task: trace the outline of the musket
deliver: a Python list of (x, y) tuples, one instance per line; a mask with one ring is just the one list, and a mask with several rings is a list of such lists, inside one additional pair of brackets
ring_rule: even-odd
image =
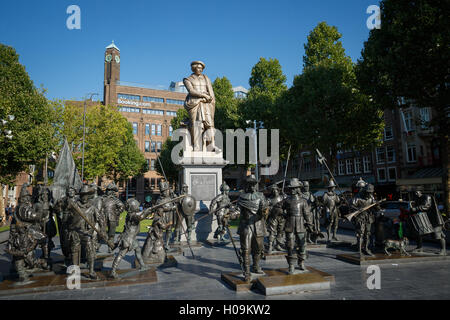
[[(184, 197), (186, 197), (186, 195), (181, 195), (177, 197), (164, 202), (158, 204), (154, 206), (148, 208), (143, 211), (145, 211), (150, 210), (148, 211), (152, 211), (156, 209), (165, 205), (166, 204), (171, 203), (180, 199)], [(152, 219), (147, 217), (146, 217), (145, 219)]]
[(108, 237), (95, 227), (95, 225), (87, 219), (76, 204), (71, 201), (69, 201), (69, 207), (73, 208), (78, 215), (98, 234), (107, 242), (108, 246), (112, 249), (114, 248), (115, 250), (115, 245), (109, 241)]
[(383, 199), (374, 203), (370, 205), (360, 209), (356, 211), (346, 215), (345, 217), (349, 222), (355, 216), (367, 210), (376, 205), (380, 204), (382, 202), (386, 201), (386, 198)]
[(347, 199), (345, 198), (344, 194), (340, 188), (339, 185), (334, 177), (334, 176), (328, 166), (325, 158), (320, 152), (317, 148), (316, 151), (318, 158), (319, 163), (325, 166), (333, 181), (335, 182), (336, 186), (342, 195), (349, 208), (350, 206), (350, 205)]

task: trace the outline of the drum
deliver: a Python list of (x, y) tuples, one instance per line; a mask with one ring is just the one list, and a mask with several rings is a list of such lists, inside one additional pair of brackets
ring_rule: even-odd
[(429, 219), (427, 214), (424, 212), (419, 212), (419, 213), (411, 215), (408, 222), (409, 222), (414, 230), (421, 236), (428, 234), (435, 232), (434, 231), (433, 227)]

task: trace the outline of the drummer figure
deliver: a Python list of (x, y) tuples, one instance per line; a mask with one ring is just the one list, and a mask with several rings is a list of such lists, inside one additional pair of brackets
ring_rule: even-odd
[[(434, 233), (435, 238), (439, 240), (441, 245), (441, 250), (437, 253), (440, 255), (446, 255), (446, 244), (445, 235), (443, 231), (444, 221), (440, 212), (439, 211), (435, 200), (432, 196), (423, 194), (419, 189), (414, 192), (415, 201), (411, 205), (411, 209), (410, 211), (414, 216), (422, 214), (426, 215), (425, 219), (415, 219), (418, 220), (425, 221), (429, 220), (429, 224), (431, 224), (430, 233)], [(415, 230), (417, 233), (417, 248), (412, 252), (418, 253), (423, 252), (422, 243), (423, 245), (423, 236), (429, 233), (425, 233), (419, 230)]]

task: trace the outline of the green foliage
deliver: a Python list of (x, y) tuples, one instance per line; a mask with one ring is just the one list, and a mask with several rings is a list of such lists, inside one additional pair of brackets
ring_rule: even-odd
[(339, 40), (341, 36), (335, 27), (331, 27), (322, 21), (308, 36), (308, 42), (305, 46), (304, 67), (303, 74), (295, 77), (293, 87), (279, 99), (278, 103), (283, 125), (281, 135), (296, 149), (306, 146), (319, 149), (326, 153), (331, 152), (331, 158), (333, 162), (338, 149), (347, 149), (362, 150), (370, 148), (381, 142), (383, 126), (382, 112), (370, 101), (369, 97), (360, 92), (351, 60), (345, 53), (341, 43)]
[[(161, 153), (159, 155), (159, 159), (164, 169), (164, 173), (166, 174), (167, 179), (170, 183), (175, 184), (178, 182), (180, 167), (176, 165), (172, 162), (171, 155), (172, 149), (180, 142), (176, 141), (172, 141), (169, 137), (162, 145)], [(163, 171), (158, 160), (156, 163), (156, 170), (160, 175), (164, 176)]]
[(180, 128), (182, 123), (187, 123), (189, 120), (189, 115), (187, 111), (183, 108), (181, 108), (177, 110), (176, 115), (177, 113), (176, 117), (172, 118), (171, 123), (171, 125), (174, 131), (179, 128)]
[[(53, 124), (57, 118), (56, 111), (59, 105), (55, 102), (50, 102), (45, 98), (43, 89), (37, 89), (29, 77), (23, 65), (19, 64), (19, 56), (12, 47), (0, 44), (0, 118), (9, 122), (4, 126), (0, 124), (0, 171), (0, 184), (12, 184), (19, 172), (27, 171), (29, 165), (35, 164), (56, 148), (57, 143), (56, 134), (56, 128)], [(13, 136), (12, 140), (7, 139), (4, 130), (11, 130)], [(12, 122), (6, 117), (12, 114), (15, 118)]]
[(221, 78), (216, 78), (212, 85), (215, 95), (216, 100), (215, 109), (215, 117), (214, 122), (215, 128), (219, 129), (224, 135), (226, 129), (234, 129), (239, 128), (239, 124), (243, 121), (240, 118), (238, 107), (238, 100), (234, 96), (231, 83), (225, 76)]
[[(85, 157), (84, 164), (84, 178), (91, 181), (97, 177), (106, 176), (112, 178), (117, 181), (125, 179), (129, 176), (133, 176), (145, 172), (145, 160), (143, 155), (137, 147), (133, 136), (131, 127), (126, 118), (119, 113), (116, 107), (97, 105), (87, 107), (86, 117)], [(83, 108), (78, 106), (67, 103), (64, 110), (63, 121), (62, 134), (66, 136), (69, 144), (73, 143), (77, 147), (73, 151), (74, 159), (80, 172), (81, 172), (83, 128)]]

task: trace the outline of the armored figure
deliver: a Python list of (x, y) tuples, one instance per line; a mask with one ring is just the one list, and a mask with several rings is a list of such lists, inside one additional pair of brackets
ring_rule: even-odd
[(93, 225), (100, 223), (100, 230), (103, 229), (101, 214), (98, 208), (92, 200), (92, 196), (96, 191), (88, 185), (83, 185), (79, 193), (80, 199), (75, 201), (69, 200), (68, 206), (70, 214), (68, 223), (69, 227), (68, 235), (73, 265), (79, 265), (82, 247), (85, 249), (87, 261), (89, 266), (89, 278), (97, 280), (98, 278), (94, 270), (94, 263), (96, 254), (96, 250), (94, 240), (94, 229), (81, 216), (81, 214)]
[(325, 207), (327, 220), (327, 240), (330, 241), (330, 235), (332, 229), (333, 233), (332, 240), (338, 241), (336, 235), (338, 227), (339, 217), (339, 210), (338, 206), (341, 201), (339, 197), (335, 192), (335, 188), (336, 186), (333, 180), (331, 180), (328, 187), (328, 191), (324, 194), (323, 199), (323, 203)]
[(317, 243), (318, 235), (321, 235), (320, 224), (320, 213), (317, 209), (317, 203), (316, 199), (313, 194), (309, 191), (310, 189), (309, 182), (305, 180), (302, 184), (303, 186), (301, 196), (307, 201), (311, 214), (312, 219), (313, 227), (312, 226), (313, 233), (308, 233), (307, 238), (307, 243)]
[[(182, 198), (177, 204), (178, 212), (180, 215), (179, 217), (176, 213), (174, 217), (176, 222), (175, 227), (174, 243), (180, 243), (181, 238), (181, 234), (183, 219), (186, 223), (187, 232), (186, 236), (188, 241), (192, 240), (191, 239), (191, 234), (193, 229), (194, 223), (194, 214), (193, 214), (195, 210), (191, 210), (187, 208), (183, 208), (183, 202), (187, 198)], [(188, 185), (183, 183), (182, 188), (180, 195), (188, 195)], [(181, 215), (182, 220), (179, 219)]]
[(240, 254), (243, 260), (244, 276), (246, 282), (250, 282), (251, 278), (250, 267), (250, 252), (253, 259), (253, 264), (251, 270), (254, 273), (262, 273), (259, 263), (263, 253), (263, 241), (266, 233), (265, 220), (267, 217), (269, 208), (268, 203), (263, 194), (257, 191), (256, 187), (258, 182), (254, 175), (250, 175), (246, 180), (247, 185), (246, 192), (240, 195), (237, 204), (241, 219), (238, 229), (238, 233), (240, 237), (241, 250)]
[[(423, 252), (422, 244), (423, 242), (422, 237), (427, 233), (433, 233), (435, 238), (436, 239), (440, 240), (441, 249), (439, 253), (441, 255), (446, 255), (446, 243), (445, 234), (443, 231), (444, 221), (440, 212), (438, 208), (435, 200), (432, 196), (423, 194), (419, 190), (414, 193), (415, 200), (412, 205), (411, 212), (416, 216), (422, 214), (426, 214), (429, 221), (428, 228), (423, 228), (427, 230), (426, 232), (420, 232), (420, 230), (415, 230), (417, 235), (417, 247), (413, 252)], [(410, 216), (408, 223), (416, 226), (421, 227), (421, 225), (413, 224)]]
[(49, 260), (51, 251), (55, 246), (52, 239), (56, 234), (56, 226), (53, 219), (53, 207), (51, 203), (51, 194), (48, 188), (43, 186), (39, 186), (37, 190), (37, 197), (36, 201), (33, 205), (33, 210), (42, 218), (36, 225), (42, 232), (42, 233), (46, 235), (46, 239), (40, 242), (39, 244), (42, 250), (42, 258)]
[(209, 207), (209, 212), (215, 211), (216, 218), (217, 220), (218, 226), (214, 234), (214, 238), (216, 238), (218, 243), (221, 243), (225, 234), (226, 234), (229, 220), (229, 216), (228, 214), (230, 210), (231, 206), (231, 201), (228, 195), (230, 188), (224, 181), (220, 187), (221, 194), (217, 195), (211, 202), (210, 209)]
[(28, 184), (23, 184), (18, 201), (18, 205), (11, 224), (7, 247), (6, 251), (13, 256), (13, 263), (21, 282), (26, 282), (29, 277), (29, 272), (35, 268), (48, 269), (47, 263), (45, 259), (36, 259), (34, 253), (36, 246), (46, 241), (46, 236), (42, 231), (39, 224), (42, 220), (42, 216), (43, 211), (37, 212), (34, 209), (31, 200), (31, 196), (27, 190)]
[[(369, 248), (371, 239), (372, 225), (375, 221), (376, 212), (381, 210), (380, 205), (376, 205), (371, 208), (363, 211), (357, 215), (353, 217), (351, 221), (355, 226), (357, 241), (358, 251), (361, 256), (363, 252), (370, 256), (374, 256), (373, 255)], [(352, 199), (352, 207), (357, 209), (361, 209), (376, 203), (376, 201), (373, 195), (374, 190), (374, 186), (368, 183), (363, 189), (361, 193), (356, 196)]]
[[(313, 225), (312, 222), (312, 218), (307, 201), (301, 196), (301, 191), (302, 183), (296, 178), (292, 178), (287, 187), (290, 191), (290, 195), (283, 203), (283, 209), (286, 213), (286, 221), (285, 225), (286, 241), (288, 254), (286, 258), (289, 265), (289, 273), (293, 274), (295, 270), (295, 261), (297, 260), (300, 270), (305, 270), (304, 262), (306, 258), (306, 238), (307, 232), (312, 232)], [(297, 257), (295, 257), (295, 251), (297, 247)]]
[(270, 186), (271, 194), (270, 198), (268, 199), (269, 205), (269, 214), (267, 224), (269, 233), (268, 242), (268, 254), (272, 253), (273, 249), (281, 251), (283, 250), (284, 240), (283, 238), (284, 234), (285, 218), (283, 214), (282, 202), (286, 197), (280, 193), (279, 187), (275, 184)]
[[(190, 121), (189, 126), (194, 151), (202, 151), (202, 145), (198, 142), (202, 141), (202, 134), (209, 129), (214, 129), (215, 97), (210, 79), (202, 73), (205, 68), (205, 64), (200, 61), (193, 61), (191, 64), (191, 69), (193, 73), (188, 77), (183, 79), (183, 82), (188, 92), (184, 105), (184, 107), (188, 112)], [(214, 134), (204, 137), (207, 142), (208, 140), (213, 151), (222, 151), (216, 147), (214, 141)]]
[[(108, 227), (108, 240), (114, 243), (114, 238), (116, 230), (120, 219), (120, 215), (124, 210), (124, 204), (117, 198), (116, 193), (118, 190), (117, 186), (113, 183), (110, 183), (106, 188), (106, 196), (104, 196), (101, 204), (101, 208), (104, 212), (99, 211), (101, 216), (106, 218), (107, 223)], [(111, 252), (111, 249), (108, 250)]]
[(142, 257), (140, 249), (136, 237), (140, 230), (140, 221), (146, 218), (151, 212), (150, 208), (145, 210), (141, 212), (139, 210), (140, 204), (135, 198), (131, 198), (127, 200), (126, 208), (127, 214), (123, 233), (119, 237), (116, 247), (119, 247), (119, 252), (113, 261), (111, 275), (114, 278), (118, 278), (116, 270), (122, 258), (130, 251), (134, 250), (136, 258), (140, 265), (140, 270), (146, 270), (147, 268)]
[[(169, 238), (170, 229), (173, 225), (173, 212), (176, 207), (176, 203), (170, 202), (156, 209), (154, 215), (152, 224), (149, 228), (146, 240), (142, 251), (142, 255), (146, 260), (148, 259), (157, 262), (163, 262), (166, 256), (166, 252), (169, 248), (168, 244), (170, 237)], [(159, 185), (161, 192), (161, 197), (157, 200), (156, 205), (167, 202), (171, 200), (169, 186), (166, 182), (161, 181)], [(164, 244), (164, 233), (166, 233), (166, 241)]]

